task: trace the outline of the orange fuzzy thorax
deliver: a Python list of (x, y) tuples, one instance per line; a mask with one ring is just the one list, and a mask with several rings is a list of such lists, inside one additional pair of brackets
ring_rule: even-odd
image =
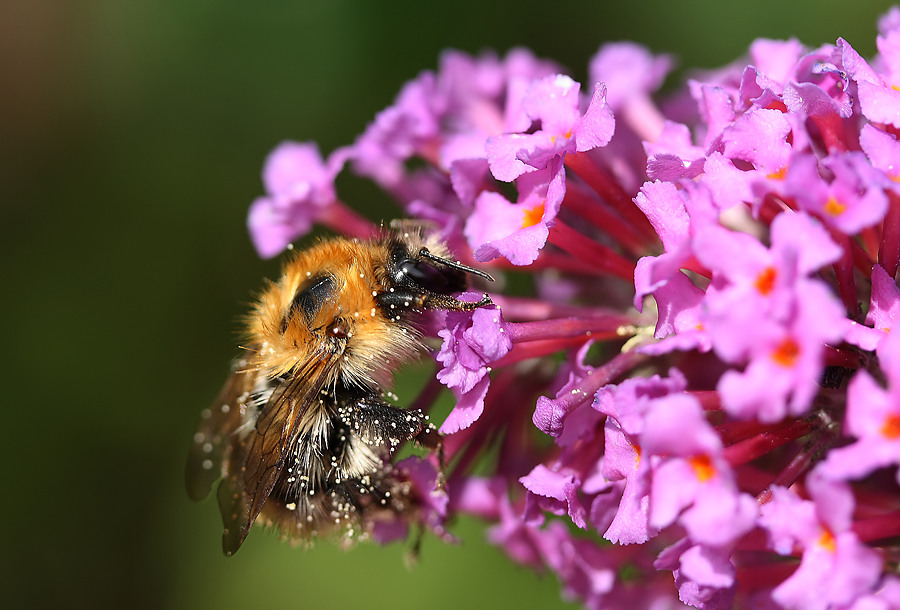
[[(275, 376), (287, 373), (300, 363), (321, 360), (321, 365), (334, 368), (325, 385), (333, 384), (337, 377), (352, 385), (374, 388), (390, 385), (393, 372), (398, 365), (411, 359), (420, 346), (420, 336), (410, 324), (390, 319), (383, 315), (375, 300), (376, 295), (392, 289), (384, 270), (389, 251), (381, 241), (365, 242), (346, 239), (334, 239), (321, 242), (297, 255), (285, 264), (280, 281), (269, 285), (261, 294), (248, 328), (250, 344), (259, 350), (253, 364)], [(325, 301), (312, 319), (307, 320), (301, 315), (293, 315), (285, 328), (283, 324), (295, 295), (311, 280), (324, 274), (332, 276), (336, 281), (334, 295)], [(329, 337), (328, 328), (338, 320), (347, 329), (346, 338)], [(333, 362), (330, 353), (338, 354)], [(329, 341), (328, 350), (321, 349)]]

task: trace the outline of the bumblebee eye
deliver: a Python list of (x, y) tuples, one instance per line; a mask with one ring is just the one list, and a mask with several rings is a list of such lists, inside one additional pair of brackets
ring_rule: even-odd
[(285, 312), (282, 321), (282, 332), (284, 332), (293, 316), (298, 313), (302, 315), (304, 319), (311, 320), (319, 311), (326, 301), (334, 297), (336, 286), (334, 279), (328, 275), (314, 277), (301, 286), (295, 294), (290, 307)]
[(445, 273), (439, 269), (425, 262), (408, 259), (401, 262), (398, 266), (396, 281), (402, 285), (412, 282), (426, 290), (437, 293), (441, 293), (446, 292), (450, 283), (449, 279)]

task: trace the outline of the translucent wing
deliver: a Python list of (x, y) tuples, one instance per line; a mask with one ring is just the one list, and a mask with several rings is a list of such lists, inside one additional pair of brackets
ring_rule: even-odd
[(199, 501), (208, 495), (212, 486), (223, 474), (227, 449), (232, 435), (241, 424), (242, 396), (246, 396), (252, 387), (255, 376), (238, 368), (236, 363), (230, 376), (211, 407), (203, 411), (202, 418), (193, 439), (186, 466), (185, 478), (188, 495), (192, 500)]
[(292, 372), (290, 377), (275, 389), (260, 413), (255, 429), (245, 441), (245, 454), (233, 456), (233, 466), (218, 489), (218, 500), (225, 527), (223, 534), (223, 549), (226, 555), (231, 555), (238, 550), (271, 493), (284, 466), (285, 454), (296, 438), (299, 423), (308, 407), (318, 396), (326, 381), (331, 379), (337, 360), (332, 354), (323, 358), (314, 358), (298, 369)]

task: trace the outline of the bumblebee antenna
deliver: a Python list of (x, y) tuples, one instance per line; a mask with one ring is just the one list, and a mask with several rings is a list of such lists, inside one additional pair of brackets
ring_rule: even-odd
[(478, 276), (493, 282), (494, 278), (488, 274), (477, 269), (464, 265), (458, 261), (454, 261), (437, 256), (431, 253), (428, 249), (423, 247), (419, 251), (418, 255), (423, 258), (430, 260), (445, 266)]

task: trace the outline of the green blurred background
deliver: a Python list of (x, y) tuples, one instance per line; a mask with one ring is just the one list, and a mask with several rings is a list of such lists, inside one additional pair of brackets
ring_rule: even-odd
[[(845, 36), (865, 57), (873, 55), (875, 24), (888, 2), (758, 0), (747, 4), (690, 1), (509, 3), (464, 0), (453, 3), (336, 1), (331, 2), (192, 0), (87, 0), (77, 1), (9, 0), (0, 3), (0, 206), (2, 218), (5, 419), (0, 582), (5, 607), (77, 606), (102, 608), (359, 607), (564, 607), (554, 576), (538, 577), (507, 562), (500, 552), (485, 543), (482, 524), (464, 520), (453, 529), (463, 540), (453, 547), (427, 538), (418, 567), (405, 567), (406, 546), (361, 545), (346, 553), (323, 544), (312, 550), (294, 549), (256, 531), (235, 558), (220, 554), (220, 523), (214, 500), (192, 505), (182, 489), (183, 460), (199, 413), (216, 393), (234, 353), (235, 323), (262, 277), (276, 274), (277, 263), (256, 258), (244, 228), (247, 206), (261, 191), (259, 175), (264, 156), (283, 139), (317, 140), (325, 152), (351, 141), (409, 78), (436, 65), (439, 52), (449, 46), (472, 52), (523, 45), (568, 67), (575, 78), (584, 79), (588, 60), (603, 41), (630, 39), (678, 56), (682, 67), (715, 67), (738, 57), (754, 37), (798, 37), (811, 46)], [(350, 182), (340, 195), (374, 219), (393, 215), (370, 187)]]

